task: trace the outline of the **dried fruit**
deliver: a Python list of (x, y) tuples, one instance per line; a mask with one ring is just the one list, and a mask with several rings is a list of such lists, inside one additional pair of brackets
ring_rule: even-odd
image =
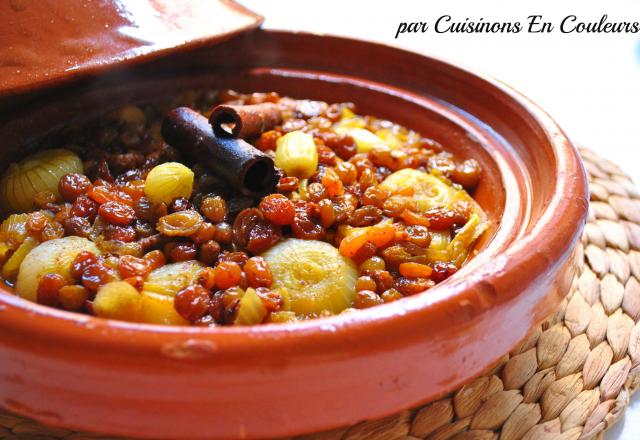
[(133, 223), (135, 217), (135, 213), (134, 209), (127, 205), (114, 201), (110, 201), (100, 205), (98, 212), (101, 217), (106, 221), (111, 224), (119, 226), (128, 226)]
[(263, 287), (270, 287), (273, 282), (273, 277), (266, 260), (262, 257), (253, 257), (248, 259), (244, 266), (244, 270), (250, 287), (256, 288)]
[(258, 206), (264, 214), (265, 218), (276, 225), (290, 225), (293, 220), (295, 213), (293, 202), (286, 197), (280, 194), (272, 194), (263, 198)]
[(161, 217), (156, 226), (158, 231), (167, 236), (186, 237), (196, 234), (203, 223), (203, 220), (200, 214), (194, 210), (183, 210)]
[(225, 200), (218, 196), (212, 197), (205, 197), (202, 201), (200, 208), (201, 211), (206, 218), (215, 223), (221, 222), (225, 220), (227, 215), (227, 206)]
[(186, 320), (193, 322), (203, 317), (208, 312), (211, 302), (211, 293), (201, 285), (195, 284), (182, 289), (174, 298), (174, 306), (178, 314)]
[(90, 180), (83, 174), (77, 173), (69, 173), (62, 176), (59, 182), (58, 190), (63, 199), (69, 202), (73, 202), (88, 189), (91, 184)]

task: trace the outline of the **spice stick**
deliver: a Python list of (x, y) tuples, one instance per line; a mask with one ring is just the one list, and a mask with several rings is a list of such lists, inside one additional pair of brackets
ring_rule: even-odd
[(272, 158), (254, 147), (242, 139), (217, 137), (207, 119), (192, 109), (185, 107), (181, 107), (171, 110), (163, 122), (162, 133), (164, 140), (171, 145), (207, 167), (244, 195), (255, 196), (272, 192), (277, 182), (277, 175)]
[(214, 108), (209, 120), (213, 128), (214, 133), (219, 137), (232, 137), (246, 139), (256, 138), (265, 131), (270, 130), (282, 122), (282, 114), (280, 109), (276, 104), (267, 102), (253, 105), (219, 105)]

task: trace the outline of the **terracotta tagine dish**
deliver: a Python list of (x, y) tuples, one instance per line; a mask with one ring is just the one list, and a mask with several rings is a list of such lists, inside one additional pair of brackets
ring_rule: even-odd
[(383, 417), (445, 395), (488, 369), (554, 311), (571, 286), (577, 244), (586, 218), (588, 196), (584, 170), (575, 148), (555, 122), (532, 102), (498, 81), (436, 59), (377, 44), (335, 37), (258, 29), (261, 18), (231, 2), (85, 2), (72, 9), (64, 2), (15, 1), (0, 5), (10, 33), (0, 35), (0, 173), (2, 284), (0, 288), (0, 407), (49, 425), (112, 435), (146, 438), (271, 438), (317, 432)]

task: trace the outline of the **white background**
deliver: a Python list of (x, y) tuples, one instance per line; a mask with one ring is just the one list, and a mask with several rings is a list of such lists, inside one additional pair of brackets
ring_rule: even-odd
[[(461, 22), (468, 16), (472, 21), (483, 17), (485, 21), (526, 21), (526, 16), (538, 14), (557, 25), (565, 16), (573, 14), (585, 21), (596, 21), (606, 12), (612, 21), (640, 21), (640, 0), (564, 0), (530, 0), (517, 2), (504, 0), (411, 1), (407, 0), (379, 1), (319, 0), (240, 0), (244, 5), (266, 17), (265, 27), (341, 35), (385, 43), (417, 52), (433, 55), (491, 75), (518, 89), (550, 113), (576, 143), (580, 143), (621, 165), (636, 181), (640, 183), (640, 135), (638, 131), (640, 123), (640, 34), (562, 34), (556, 31), (549, 34), (437, 34), (430, 29), (424, 34), (405, 34), (394, 40), (399, 22), (426, 21), (432, 24), (440, 15), (447, 14)], [(636, 395), (623, 423), (619, 424), (607, 435), (607, 439), (640, 439), (640, 396)]]

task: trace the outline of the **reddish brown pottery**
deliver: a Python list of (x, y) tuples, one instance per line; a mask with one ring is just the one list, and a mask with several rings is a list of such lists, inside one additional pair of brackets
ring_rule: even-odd
[(356, 313), (299, 323), (241, 328), (212, 328), (166, 327), (110, 321), (47, 308), (19, 299), (6, 286), (0, 293), (0, 406), (54, 426), (144, 438), (253, 438), (292, 435), (328, 429), (386, 415), (438, 398), (473, 378), (506, 353), (556, 307), (568, 290), (573, 273), (573, 255), (588, 211), (586, 181), (578, 155), (561, 129), (533, 103), (499, 82), (428, 57), (370, 43), (316, 35), (257, 30), (216, 46), (175, 52), (166, 57), (97, 74), (53, 81), (48, 87), (0, 100), (0, 162), (4, 165), (24, 154), (39, 136), (63, 124), (82, 119), (124, 103), (148, 101), (193, 87), (231, 87), (242, 91), (273, 90), (285, 95), (357, 103), (360, 112), (394, 120), (432, 137), (460, 156), (478, 158), (486, 172), (475, 196), (493, 220), (493, 226), (478, 246), (479, 254), (452, 278), (426, 293)]

